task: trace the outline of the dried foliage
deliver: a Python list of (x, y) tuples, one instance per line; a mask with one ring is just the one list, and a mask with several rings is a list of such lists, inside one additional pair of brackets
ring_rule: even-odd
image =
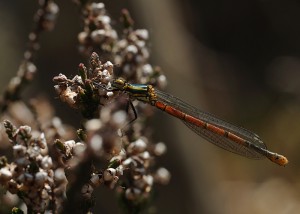
[[(154, 184), (167, 184), (170, 178), (170, 173), (164, 168), (156, 165), (156, 159), (165, 153), (166, 147), (163, 142), (153, 143), (148, 122), (153, 114), (151, 107), (134, 101), (122, 92), (111, 90), (111, 83), (117, 77), (122, 77), (130, 82), (136, 82), (144, 84), (151, 84), (158, 88), (163, 88), (166, 84), (166, 79), (159, 68), (149, 64), (149, 51), (147, 45), (149, 35), (147, 29), (134, 29), (133, 21), (127, 9), (122, 11), (121, 23), (124, 28), (120, 36), (111, 24), (111, 18), (107, 15), (104, 3), (92, 3), (84, 1), (76, 1), (81, 8), (84, 26), (83, 31), (79, 33), (79, 52), (90, 58), (89, 65), (79, 64), (77, 74), (71, 80), (63, 74), (59, 74), (53, 78), (55, 90), (61, 100), (74, 110), (80, 112), (83, 120), (78, 121), (78, 130), (63, 123), (64, 119), (56, 117), (53, 109), (48, 101), (39, 97), (28, 100), (24, 100), (21, 93), (22, 89), (31, 82), (37, 69), (34, 63), (34, 56), (39, 48), (38, 38), (41, 32), (54, 29), (58, 8), (56, 4), (50, 0), (40, 1), (40, 7), (37, 12), (34, 19), (35, 26), (29, 37), (29, 44), (17, 74), (10, 82), (2, 97), (0, 104), (4, 128), (1, 137), (1, 145), (3, 149), (12, 147), (13, 157), (2, 156), (0, 162), (0, 186), (8, 193), (4, 195), (3, 201), (7, 201), (17, 195), (19, 200), (26, 205), (28, 213), (40, 213), (49, 212), (56, 213), (77, 212), (86, 213), (91, 212), (96, 199), (93, 195), (94, 190), (100, 186), (105, 186), (115, 191), (120, 199), (120, 209), (125, 213), (139, 213), (146, 209), (151, 203)], [(14, 207), (11, 213), (22, 213), (22, 209)], [(136, 111), (139, 118), (133, 122), (135, 115)], [(100, 61), (99, 57), (107, 59), (103, 62)], [(4, 137), (4, 130), (8, 138)]]

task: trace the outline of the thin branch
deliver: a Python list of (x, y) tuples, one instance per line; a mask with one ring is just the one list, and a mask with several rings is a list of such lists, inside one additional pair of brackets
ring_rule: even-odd
[(40, 47), (39, 42), (40, 33), (44, 31), (49, 31), (54, 28), (55, 22), (58, 12), (58, 8), (56, 4), (51, 0), (43, 0), (39, 1), (39, 8), (34, 16), (34, 25), (32, 31), (29, 33), (28, 40), (29, 38), (27, 48), (24, 53), (24, 58), (20, 65), (16, 75), (10, 81), (8, 85), (2, 95), (0, 99), (0, 109), (1, 113), (5, 112), (11, 103), (15, 101), (20, 99), (20, 94), (26, 85), (33, 80), (35, 74), (37, 69), (33, 62), (33, 59)]

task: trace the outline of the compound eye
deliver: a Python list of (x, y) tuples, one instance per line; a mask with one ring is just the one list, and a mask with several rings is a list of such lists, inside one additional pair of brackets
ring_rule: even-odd
[(122, 85), (126, 84), (124, 83), (126, 82), (122, 79), (120, 78), (116, 80), (117, 84)]
[(118, 89), (122, 89), (125, 85), (125, 83), (126, 83), (124, 79), (120, 78), (119, 78), (115, 80), (114, 79), (112, 86), (118, 88)]

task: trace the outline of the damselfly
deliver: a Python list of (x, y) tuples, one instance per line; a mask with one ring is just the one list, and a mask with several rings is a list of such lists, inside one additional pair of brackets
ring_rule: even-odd
[(265, 157), (282, 166), (285, 166), (288, 162), (287, 158), (282, 155), (269, 151), (266, 146), (257, 134), (240, 127), (236, 126), (217, 118), (209, 113), (206, 113), (196, 108), (173, 96), (156, 89), (151, 85), (139, 84), (131, 84), (120, 78), (118, 78), (112, 82), (112, 91), (121, 91), (129, 95), (130, 99), (135, 99), (150, 104), (171, 115), (178, 118), (193, 131), (210, 142), (228, 151), (253, 159), (261, 159)]

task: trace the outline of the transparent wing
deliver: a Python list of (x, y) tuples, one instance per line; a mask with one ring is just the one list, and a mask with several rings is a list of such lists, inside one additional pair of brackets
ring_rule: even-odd
[[(262, 141), (257, 134), (254, 133), (241, 127), (238, 127), (222, 120), (217, 118), (211, 114), (204, 112), (167, 93), (157, 90), (155, 90), (158, 100), (183, 112), (194, 117), (232, 133), (263, 149), (266, 149), (266, 145)], [(195, 125), (186, 121), (183, 121), (189, 128), (202, 137), (212, 143), (228, 151), (250, 158), (256, 159), (260, 159), (264, 157), (263, 155), (248, 147), (237, 143), (224, 136), (214, 133), (207, 129)]]

